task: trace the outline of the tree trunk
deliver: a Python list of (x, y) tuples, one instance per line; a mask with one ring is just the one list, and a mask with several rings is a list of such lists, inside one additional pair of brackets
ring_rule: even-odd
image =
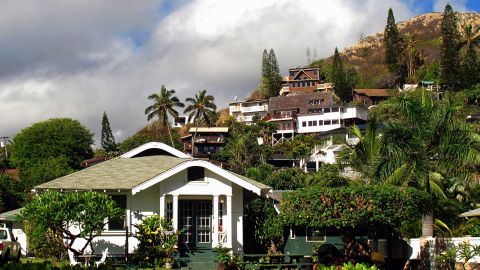
[(422, 218), (422, 236), (427, 237), (433, 237), (433, 213), (429, 213), (431, 214), (424, 215)]
[(199, 123), (197, 120), (196, 127), (193, 137), (192, 138), (191, 148), (192, 146), (191, 153), (192, 158), (194, 158), (194, 153), (195, 149), (194, 151), (195, 147), (194, 149), (195, 145), (194, 146), (195, 142), (195, 138), (198, 130)]
[(171, 146), (174, 148), (175, 148), (174, 145), (171, 133), (170, 127), (170, 123), (167, 123), (167, 128), (171, 142)]

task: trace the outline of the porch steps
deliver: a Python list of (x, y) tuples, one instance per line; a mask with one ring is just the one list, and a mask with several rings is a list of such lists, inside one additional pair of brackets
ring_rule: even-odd
[(182, 269), (209, 270), (216, 269), (216, 254), (214, 250), (208, 248), (202, 249), (204, 248), (196, 248), (198, 249), (181, 252), (180, 257)]

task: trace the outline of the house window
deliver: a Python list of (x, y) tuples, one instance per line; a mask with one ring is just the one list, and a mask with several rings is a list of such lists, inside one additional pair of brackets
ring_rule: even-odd
[(334, 125), (339, 124), (339, 120), (332, 120), (332, 125)]
[(332, 110), (332, 112), (339, 112), (339, 108), (337, 107), (333, 107)]
[(325, 120), (324, 123), (324, 125), (330, 125), (331, 124), (331, 120)]
[(342, 107), (341, 110), (342, 114), (343, 113), (346, 111), (344, 107)]
[(290, 228), (290, 239), (295, 239), (296, 237), (295, 227), (293, 224)]
[(323, 112), (326, 113), (330, 113), (331, 112), (331, 108), (327, 107), (323, 109)]
[(308, 121), (308, 125), (309, 127), (313, 125), (313, 121)]
[(307, 226), (306, 231), (306, 241), (309, 242), (325, 242), (326, 240), (326, 238), (325, 231), (311, 228)]
[(319, 122), (318, 125), (321, 126), (325, 123), (323, 123), (323, 120), (322, 120), (317, 121)]
[(313, 121), (313, 126), (317, 126), (317, 121)]
[(203, 181), (205, 176), (205, 171), (203, 167), (199, 167), (195, 166), (193, 167), (189, 167), (187, 170), (187, 181)]
[(287, 123), (286, 126), (288, 130), (291, 129), (291, 123)]
[[(108, 222), (108, 230), (111, 231), (123, 230), (125, 229), (126, 221), (126, 217), (122, 217), (124, 218), (110, 219)], [(127, 200), (126, 195), (111, 195), (111, 197), (118, 207), (124, 210), (126, 210), (127, 206)]]
[(302, 127), (306, 127), (307, 126), (307, 122), (305, 121), (302, 122)]
[(173, 202), (169, 201), (166, 204), (166, 218), (169, 223), (173, 218)]

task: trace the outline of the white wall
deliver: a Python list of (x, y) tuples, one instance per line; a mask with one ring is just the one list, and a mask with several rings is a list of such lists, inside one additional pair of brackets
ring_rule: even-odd
[(243, 188), (233, 183), (232, 210), (232, 230), (233, 232), (232, 247), (234, 254), (241, 254), (243, 251)]

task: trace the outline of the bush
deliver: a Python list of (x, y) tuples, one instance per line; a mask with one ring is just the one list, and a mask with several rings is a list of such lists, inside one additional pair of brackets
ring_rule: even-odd
[(177, 250), (178, 235), (178, 231), (174, 231), (171, 220), (167, 222), (165, 218), (154, 215), (143, 220), (142, 224), (136, 225), (138, 232), (135, 237), (139, 240), (138, 248), (136, 251), (136, 255), (140, 265), (151, 267), (157, 267), (162, 265), (167, 262), (173, 262), (173, 253)]

